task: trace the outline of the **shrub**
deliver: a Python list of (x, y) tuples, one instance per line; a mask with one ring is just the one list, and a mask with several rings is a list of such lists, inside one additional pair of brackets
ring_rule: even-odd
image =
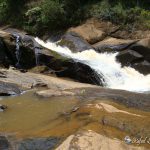
[(107, 0), (102, 0), (102, 1), (97, 3), (93, 5), (91, 5), (90, 11), (88, 11), (90, 17), (94, 17), (92, 16), (99, 18), (103, 20), (107, 20), (112, 22), (118, 24), (124, 28), (128, 28), (126, 29), (131, 30), (138, 27), (139, 29), (141, 25), (143, 27), (145, 26), (146, 28), (150, 28), (150, 11), (148, 10), (146, 10), (140, 7), (136, 6), (130, 8), (129, 6), (132, 6), (134, 3), (135, 5), (140, 3), (145, 4), (140, 1), (137, 4), (137, 1), (133, 1), (130, 4), (128, 0), (125, 2), (120, 0), (118, 4), (117, 0), (112, 2), (113, 1)]
[(142, 10), (141, 13), (141, 17), (140, 15), (141, 21), (142, 23), (143, 21), (143, 25), (147, 28), (150, 29), (150, 11), (146, 10)]
[(126, 10), (125, 9), (121, 3), (117, 3), (114, 7), (111, 8), (112, 15), (110, 19), (112, 22), (120, 24), (124, 24), (126, 22), (127, 14)]
[(107, 1), (109, 0), (104, 0), (101, 2), (99, 2), (93, 5), (92, 6), (89, 13), (90, 13), (90, 16), (92, 16), (103, 19), (110, 19), (111, 17), (111, 13), (110, 9), (111, 11), (111, 6), (109, 2)]
[(8, 13), (8, 8), (7, 1), (6, 0), (4, 1), (5, 0), (0, 0), (0, 25), (6, 22), (7, 20), (8, 14), (7, 11)]
[(38, 31), (39, 33), (42, 27), (41, 24), (42, 26), (41, 15), (41, 11), (42, 11), (40, 7), (36, 7), (29, 9), (25, 14), (24, 29), (33, 34), (38, 34)]
[(127, 1), (121, 0), (81, 0), (37, 0), (39, 1), (31, 0), (0, 0), (0, 24), (8, 23), (18, 27), (22, 27), (29, 32), (37, 34), (39, 32), (47, 30), (54, 30), (63, 29), (67, 28), (71, 26), (77, 25), (85, 19), (89, 17), (95, 17), (99, 18), (103, 20), (107, 20), (125, 27), (133, 28), (137, 26), (141, 26), (143, 27), (150, 28), (150, 17), (149, 4), (148, 0), (125, 0)]
[(60, 27), (61, 25), (63, 26), (65, 18), (65, 13), (63, 7), (63, 5), (57, 1), (51, 0), (45, 0), (43, 3), (41, 9), (42, 7), (42, 15), (41, 13), (42, 21), (43, 25), (48, 27), (52, 29)]
[(33, 24), (31, 23), (36, 22), (40, 21), (41, 17), (41, 8), (39, 7), (35, 7), (33, 8), (28, 10), (25, 14), (25, 15), (28, 19), (28, 24)]
[(65, 11), (66, 21), (65, 25), (70, 26), (79, 24), (85, 17), (84, 9), (83, 9), (86, 2), (87, 4), (87, 0), (85, 3), (85, 0), (63, 0), (62, 3), (63, 7)]

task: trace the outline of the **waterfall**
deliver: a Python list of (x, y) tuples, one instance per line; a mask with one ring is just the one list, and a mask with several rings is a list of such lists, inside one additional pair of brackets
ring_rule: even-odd
[(74, 53), (66, 47), (62, 47), (58, 45), (56, 44), (58, 43), (53, 43), (49, 41), (47, 42), (45, 42), (37, 38), (34, 39), (39, 43), (39, 44), (48, 49), (55, 51), (64, 56), (67, 57), (74, 59), (76, 61), (80, 62), (89, 66), (94, 70), (100, 75), (103, 74), (104, 76), (105, 83), (104, 84), (107, 88), (118, 89), (129, 90), (127, 91), (143, 92), (150, 91), (150, 75), (144, 75), (140, 73), (134, 69), (130, 67), (121, 67), (121, 64), (116, 61), (116, 57), (117, 53), (98, 53), (92, 49), (90, 50), (86, 50), (82, 52)]
[(34, 48), (35, 54), (36, 66), (40, 65), (39, 64), (39, 52), (40, 48), (38, 47), (36, 47)]
[(21, 57), (20, 48), (20, 44), (19, 46), (20, 40), (20, 36), (16, 34), (13, 34), (16, 39), (16, 53), (15, 51), (17, 61), (16, 66), (17, 67), (21, 66), (20, 65), (20, 55)]

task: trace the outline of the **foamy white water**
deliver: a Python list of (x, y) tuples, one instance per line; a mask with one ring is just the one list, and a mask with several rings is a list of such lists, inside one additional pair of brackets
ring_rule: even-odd
[(47, 42), (45, 42), (39, 39), (40, 38), (35, 38), (36, 41), (42, 46), (53, 51), (57, 52), (62, 55), (73, 59), (76, 61), (81, 62), (89, 66), (94, 70), (98, 73), (96, 74), (102, 75), (103, 73), (103, 77), (105, 80), (105, 86), (109, 88), (116, 89), (121, 89), (130, 91), (143, 92), (150, 91), (150, 74), (145, 76), (134, 69), (130, 67), (124, 67), (122, 68), (120, 64), (116, 61), (116, 57), (117, 53), (113, 54), (115, 53), (98, 53), (92, 49), (90, 50), (82, 51), (84, 52), (73, 53), (66, 47), (62, 47), (57, 45), (57, 43), (53, 43), (49, 41)]

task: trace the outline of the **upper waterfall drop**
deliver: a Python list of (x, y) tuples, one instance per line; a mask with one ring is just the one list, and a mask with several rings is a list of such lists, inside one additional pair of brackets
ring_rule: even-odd
[(16, 39), (16, 53), (15, 51), (17, 61), (16, 66), (16, 67), (20, 67), (20, 54), (21, 56), (20, 48), (20, 44), (19, 46), (20, 40), (20, 36), (16, 34), (13, 34), (13, 35)]
[(117, 53), (98, 53), (94, 50), (93, 49), (89, 50), (86, 50), (82, 52), (74, 53), (66, 47), (62, 47), (58, 45), (55, 43), (49, 42), (51, 41), (45, 42), (43, 41), (38, 38), (35, 38), (36, 42), (37, 42), (42, 46), (48, 49), (55, 51), (64, 56), (67, 57), (74, 59), (76, 61), (80, 62), (89, 66), (99, 74), (101, 75), (102, 73), (104, 76), (105, 82), (105, 86), (109, 88), (116, 89), (121, 89), (131, 91), (139, 92), (143, 92), (150, 91), (150, 75), (147, 75), (145, 76), (134, 69), (130, 67), (121, 67), (121, 64), (116, 61), (116, 57)]
[(36, 66), (40, 65), (39, 64), (39, 52), (40, 48), (38, 47), (34, 47), (34, 51), (35, 55)]

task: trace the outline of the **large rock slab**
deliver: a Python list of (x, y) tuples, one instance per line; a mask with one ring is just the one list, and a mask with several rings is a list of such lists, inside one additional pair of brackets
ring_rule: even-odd
[(20, 89), (16, 84), (4, 82), (0, 81), (0, 96), (4, 96), (17, 95), (22, 93), (21, 87)]
[(104, 80), (102, 74), (101, 76), (97, 75), (97, 73), (92, 69), (88, 66), (79, 62), (67, 61), (68, 62), (64, 62), (64, 63), (66, 67), (64, 70), (57, 72), (56, 73), (57, 76), (60, 77), (70, 77), (78, 81), (85, 83), (89, 83), (97, 85), (99, 85), (103, 86), (103, 82)]
[(6, 84), (6, 85), (10, 83), (10, 84), (15, 85), (20, 88), (26, 90), (36, 87), (42, 87), (44, 86), (53, 89), (60, 89), (64, 90), (65, 89), (76, 88), (91, 87), (95, 87), (94, 85), (86, 84), (72, 81), (66, 80), (51, 76), (47, 75), (44, 75), (36, 73), (28, 72), (24, 73), (17, 70), (15, 70), (12, 68), (8, 69), (10, 70), (2, 69), (1, 68), (1, 72), (4, 72), (8, 75), (5, 78), (1, 77), (0, 78), (0, 82)]
[(102, 76), (98, 76), (94, 70), (92, 69), (87, 65), (81, 63), (69, 58), (64, 57), (57, 53), (46, 49), (42, 49), (44, 50), (39, 51), (39, 56), (40, 64), (48, 67), (51, 69), (49, 69), (52, 74), (54, 74), (59, 77), (66, 77), (71, 78), (78, 81), (85, 83), (87, 83), (99, 85), (103, 86), (103, 78)]
[(72, 28), (68, 30), (74, 32), (78, 34), (85, 40), (89, 43), (92, 44), (94, 44), (104, 39), (104, 38), (117, 30), (118, 30), (118, 27), (109, 22), (101, 21), (95, 18), (91, 18), (93, 19), (89, 19), (84, 23), (83, 24), (73, 28)]
[(130, 49), (131, 49), (139, 53), (144, 56), (144, 59), (150, 62), (150, 38), (145, 38), (147, 39), (143, 39), (136, 43), (131, 46)]
[[(81, 82), (95, 84), (102, 85), (101, 79), (98, 77), (94, 70), (93, 70), (88, 66), (84, 64), (80, 63), (76, 63), (73, 59), (70, 59), (66, 58), (55, 52), (44, 48), (38, 44), (32, 36), (26, 35), (23, 33), (14, 32), (13, 34), (2, 31), (0, 33), (0, 38), (1, 36), (4, 45), (5, 45), (8, 57), (11, 61), (10, 65), (12, 65), (20, 69), (29, 69), (37, 65), (44, 65), (48, 67), (49, 67), (50, 71), (49, 73), (54, 73), (60, 77), (67, 77), (72, 78)], [(81, 47), (84, 49), (91, 48), (88, 43), (77, 36), (73, 37), (69, 37), (75, 35), (69, 34), (65, 36), (69, 38), (70, 39), (75, 39), (75, 44), (81, 48)], [(17, 52), (16, 47), (16, 36), (19, 36), (19, 46), (20, 50), (19, 51), (19, 63), (16, 53)]]
[(75, 94), (75, 93), (68, 91), (62, 90), (58, 90), (54, 89), (56, 90), (52, 89), (48, 89), (50, 90), (37, 91), (36, 94), (41, 97), (47, 98), (48, 97), (53, 97), (66, 96), (74, 96)]
[(99, 52), (110, 52), (121, 51), (126, 49), (136, 42), (135, 40), (131, 40), (119, 39), (111, 37), (109, 37), (105, 39), (104, 40), (97, 43), (93, 45), (94, 49)]
[(84, 150), (111, 150), (135, 150), (133, 149), (140, 150), (149, 150), (145, 148), (140, 146), (134, 146), (126, 144), (124, 141), (121, 141), (117, 139), (111, 139), (103, 135), (97, 133), (93, 131), (81, 131), (73, 135), (69, 136), (56, 150), (79, 150), (77, 149)]
[(8, 67), (10, 63), (7, 55), (6, 48), (1, 38), (0, 41), (0, 66), (3, 67)]
[(86, 23), (80, 26), (73, 28), (70, 29), (70, 31), (72, 31), (76, 33), (77, 33), (89, 43), (91, 44), (93, 43), (97, 43), (95, 42), (99, 41), (104, 38), (105, 34), (105, 32), (101, 30), (99, 30), (99, 29), (95, 27), (94, 23), (90, 23), (90, 21), (87, 21)]
[[(1, 45), (2, 47), (2, 44), (4, 48), (2, 49), (5, 49), (5, 52), (8, 58), (10, 63), (8, 64), (11, 65), (21, 68), (29, 68), (34, 66), (35, 64), (35, 58), (34, 47), (32, 48), (27, 45), (26, 44), (22, 39), (23, 39), (25, 35), (23, 35), (19, 33), (9, 33), (4, 31), (0, 31)], [(17, 59), (16, 41), (17, 36), (19, 36), (20, 37), (18, 42), (19, 48), (19, 55)], [(18, 64), (18, 59), (19, 59), (19, 66), (16, 66), (17, 62)]]
[(143, 59), (143, 56), (136, 52), (132, 50), (128, 50), (130, 49), (126, 50), (125, 50), (119, 53), (116, 57), (119, 62), (121, 62), (122, 66), (129, 66), (133, 64), (131, 63), (135, 63), (133, 62)]
[(143, 62), (135, 63), (131, 66), (140, 72), (145, 75), (150, 74), (150, 62), (146, 61), (141, 61)]
[(92, 49), (92, 46), (77, 33), (71, 31), (67, 32), (64, 36), (63, 34), (61, 41), (58, 43), (60, 46), (64, 46), (67, 47), (74, 52), (80, 52), (85, 50)]

